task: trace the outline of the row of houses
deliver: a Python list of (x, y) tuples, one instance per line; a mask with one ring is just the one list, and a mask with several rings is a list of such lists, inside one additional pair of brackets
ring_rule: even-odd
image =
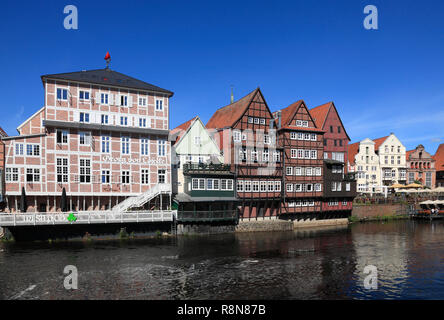
[(108, 67), (103, 69), (57, 74), (42, 75), (41, 79), (44, 91), (43, 106), (17, 127), (18, 135), (9, 136), (1, 129), (0, 164), (2, 177), (0, 207), (3, 212), (14, 213), (21, 211), (36, 212), (128, 210), (138, 206), (148, 210), (173, 208), (191, 215), (203, 212), (237, 213), (241, 218), (274, 217), (278, 216), (290, 219), (305, 215), (321, 218), (349, 216), (356, 192), (378, 192), (378, 188), (397, 183), (419, 181), (428, 186), (441, 182), (444, 151), (441, 146), (434, 158), (421, 146), (408, 152), (394, 134), (375, 140), (368, 139), (349, 145), (350, 140), (334, 102), (311, 108), (301, 99), (281, 109), (271, 110), (259, 87), (242, 98), (218, 109), (205, 125), (198, 116), (171, 130), (170, 125), (170, 102), (173, 92), (112, 70)]
[[(271, 111), (260, 89), (255, 89), (243, 98), (217, 110), (206, 125), (197, 117), (170, 131), (170, 102), (173, 92), (112, 70), (108, 67), (103, 69), (57, 74), (43, 75), (41, 79), (44, 91), (44, 105), (17, 128), (18, 136), (8, 136), (2, 131), (0, 154), (2, 159), (2, 211), (12, 213), (21, 211), (36, 212), (57, 212), (62, 210), (62, 193), (66, 194), (69, 211), (127, 210), (137, 204), (148, 210), (174, 208), (188, 212), (205, 211), (238, 211), (241, 218), (284, 216), (290, 218), (300, 213), (349, 216), (356, 191), (354, 178), (346, 174), (347, 145), (350, 141), (334, 103), (329, 103), (310, 110), (304, 101), (300, 100), (280, 110)], [(23, 202), (24, 195), (26, 199), (25, 209)]]
[(440, 145), (435, 155), (433, 155), (426, 151), (423, 145), (418, 145), (414, 150), (407, 150), (393, 132), (390, 135), (375, 139), (371, 139), (367, 138), (359, 142), (348, 145), (348, 171), (356, 173), (357, 187), (357, 193), (386, 193), (389, 186), (396, 184), (406, 184), (417, 183), (430, 188), (438, 187), (444, 185), (443, 177), (444, 169), (444, 144)]

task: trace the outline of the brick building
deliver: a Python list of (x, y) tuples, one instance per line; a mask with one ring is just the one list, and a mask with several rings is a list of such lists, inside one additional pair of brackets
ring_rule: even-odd
[(436, 178), (436, 187), (444, 187), (444, 144), (440, 144), (433, 158), (435, 160)]
[(60, 211), (62, 189), (66, 190), (70, 210), (100, 210), (109, 209), (128, 197), (135, 197), (150, 191), (157, 184), (169, 185), (171, 181), (170, 146), (168, 142), (169, 122), (169, 99), (174, 93), (107, 68), (103, 69), (41, 76), (44, 92), (44, 106), (36, 112), (18, 127), (19, 136), (4, 138), (6, 170), (5, 178), (6, 198), (6, 211), (15, 212), (19, 210), (18, 205), (22, 189), (25, 188), (28, 211), (51, 212)]
[(276, 129), (274, 119), (259, 87), (241, 99), (217, 110), (205, 126), (212, 132), (213, 137), (218, 144), (224, 156), (224, 163), (231, 165), (231, 171), (235, 172), (235, 178), (237, 182), (236, 190), (240, 201), (240, 217), (248, 218), (277, 216), (280, 211), (282, 188), (282, 151), (276, 144)]
[(413, 183), (416, 181), (420, 182), (421, 184), (430, 188), (434, 187), (436, 183), (436, 176), (435, 161), (430, 153), (426, 152), (423, 145), (418, 145), (415, 149), (406, 152), (407, 182), (408, 184)]
[(323, 180), (322, 172), (323, 170), (323, 141), (324, 131), (316, 126), (316, 124), (309, 112), (304, 101), (300, 100), (285, 108), (274, 113), (277, 124), (278, 134), (278, 144), (283, 150), (283, 179), (284, 183), (283, 196), (281, 204), (281, 215), (291, 215), (309, 212), (320, 212), (322, 204)]

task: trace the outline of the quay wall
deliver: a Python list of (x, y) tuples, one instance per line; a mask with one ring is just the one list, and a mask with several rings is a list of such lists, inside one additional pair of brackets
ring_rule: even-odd
[(382, 204), (362, 205), (358, 205), (354, 204), (353, 206), (352, 217), (355, 217), (359, 219), (374, 219), (380, 217), (387, 216), (385, 217), (407, 214), (407, 205), (401, 204)]
[(233, 233), (236, 227), (234, 224), (206, 224), (197, 223), (193, 224), (177, 224), (177, 235), (187, 235), (206, 234), (210, 234)]

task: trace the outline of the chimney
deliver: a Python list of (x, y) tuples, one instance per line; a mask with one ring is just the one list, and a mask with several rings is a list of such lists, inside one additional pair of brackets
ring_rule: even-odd
[(280, 109), (277, 113), (278, 124), (277, 125), (277, 129), (280, 129), (281, 127), (281, 111)]
[(234, 101), (233, 89), (233, 85), (231, 85), (231, 95), (230, 99), (231, 103), (230, 101), (231, 105)]

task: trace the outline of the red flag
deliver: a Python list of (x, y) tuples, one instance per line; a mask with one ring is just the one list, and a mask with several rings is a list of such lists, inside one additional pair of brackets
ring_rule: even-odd
[(103, 59), (107, 60), (111, 59), (111, 57), (109, 53), (110, 52), (107, 52), (105, 58)]

